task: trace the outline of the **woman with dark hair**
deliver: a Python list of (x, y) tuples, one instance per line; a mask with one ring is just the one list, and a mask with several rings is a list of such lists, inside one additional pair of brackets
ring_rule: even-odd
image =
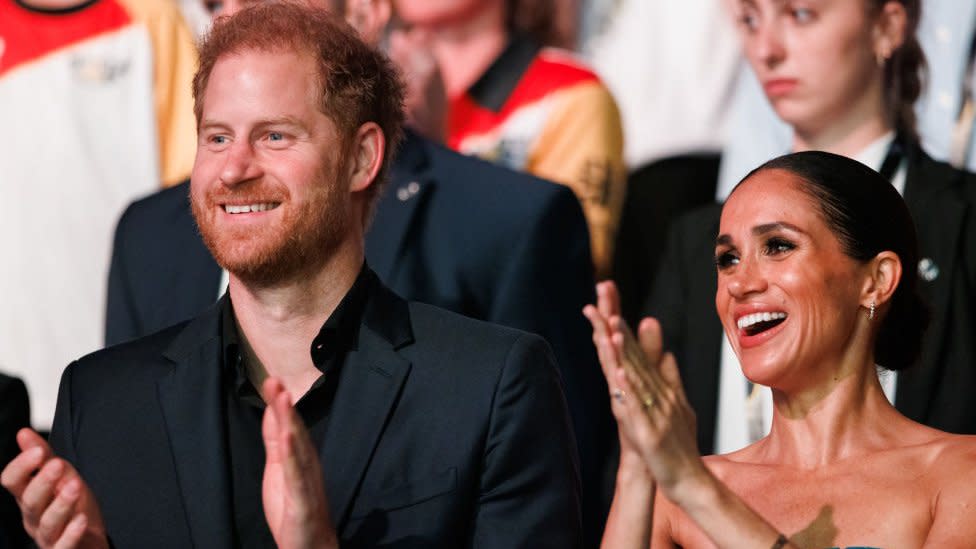
[[(793, 128), (793, 151), (823, 150), (853, 158), (879, 172), (905, 199), (919, 237), (919, 258), (914, 264), (903, 261), (903, 269), (920, 272), (919, 292), (931, 310), (930, 326), (917, 359), (910, 368), (882, 375), (883, 389), (899, 411), (911, 419), (948, 432), (976, 433), (976, 346), (976, 177), (929, 158), (918, 144), (912, 107), (921, 88), (924, 59), (914, 34), (920, 17), (920, 0), (783, 1), (777, 0), (738, 0), (745, 53), (777, 115)], [(674, 353), (688, 383), (687, 396), (698, 417), (698, 447), (705, 453), (730, 453), (764, 436), (770, 426), (773, 405), (771, 393), (744, 378), (713, 309), (717, 282), (711, 259), (721, 206), (713, 205), (680, 218), (672, 227), (664, 257), (645, 313), (660, 320), (666, 347)]]
[(769, 436), (730, 455), (700, 458), (695, 439), (695, 415), (684, 394), (674, 354), (663, 354), (659, 326), (652, 318), (642, 321), (635, 340), (619, 317), (619, 303), (612, 283), (600, 284), (598, 305), (585, 308), (611, 391), (620, 433), (621, 454), (613, 505), (603, 541), (603, 547), (845, 547), (970, 547), (976, 536), (976, 483), (967, 478), (976, 466), (976, 437), (947, 434), (905, 418), (886, 399), (874, 365), (898, 370), (915, 362), (927, 318), (916, 288), (917, 240), (908, 208), (888, 181), (856, 160), (824, 152), (802, 152), (774, 159), (751, 173), (735, 189), (724, 206), (713, 253), (719, 279), (715, 302), (724, 330), (750, 381), (773, 388), (773, 424)]

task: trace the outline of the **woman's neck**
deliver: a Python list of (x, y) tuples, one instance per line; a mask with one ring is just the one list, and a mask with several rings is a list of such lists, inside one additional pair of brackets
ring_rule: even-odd
[(814, 131), (805, 131), (795, 127), (793, 149), (793, 153), (808, 150), (819, 150), (833, 153), (849, 157), (855, 157), (868, 146), (883, 136), (892, 131), (891, 125), (881, 116), (875, 116), (862, 119), (857, 118)]
[(843, 114), (832, 117), (830, 120), (812, 121), (808, 124), (798, 123), (794, 125), (794, 136), (793, 151), (820, 150), (849, 157), (854, 157), (872, 143), (893, 129), (884, 100), (883, 77), (880, 71), (877, 76), (866, 85), (862, 93), (849, 99), (849, 103)]
[(774, 408), (772, 428), (768, 437), (755, 446), (763, 461), (784, 464), (802, 469), (819, 468), (843, 460), (904, 443), (904, 424), (911, 422), (895, 410), (886, 397), (873, 367), (868, 367), (856, 373), (835, 379), (818, 387), (795, 393), (773, 389)]
[(509, 33), (506, 27), (503, 3), (497, 2), (497, 8), (486, 9), (464, 20), (425, 29), (429, 32), (432, 51), (437, 60), (448, 96), (455, 97), (470, 88), (503, 51), (509, 41)]

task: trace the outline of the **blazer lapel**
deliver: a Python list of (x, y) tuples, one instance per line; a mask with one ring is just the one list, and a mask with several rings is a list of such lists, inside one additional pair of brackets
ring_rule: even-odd
[(909, 417), (921, 421), (927, 417), (931, 401), (941, 377), (944, 342), (940, 338), (947, 333), (946, 327), (952, 278), (957, 258), (958, 244), (966, 209), (964, 202), (956, 198), (952, 190), (958, 184), (960, 174), (945, 167), (945, 173), (933, 173), (939, 165), (919, 151), (913, 151), (906, 178), (905, 198), (917, 228), (920, 252), (920, 265), (911, 267), (919, 270), (919, 291), (927, 299), (933, 314), (930, 320), (919, 366), (900, 373), (896, 398), (897, 407)]
[(181, 494), (194, 546), (209, 548), (230, 548), (232, 543), (228, 528), (233, 523), (230, 513), (231, 503), (227, 465), (227, 455), (221, 401), (221, 383), (219, 323), (220, 307), (218, 303), (190, 323), (163, 354), (175, 363), (172, 372), (158, 382), (157, 390), (166, 425)]
[(319, 453), (323, 469), (327, 496), (337, 531), (341, 532), (348, 515), (349, 509), (364, 473), (410, 370), (410, 363), (396, 353), (393, 345), (364, 324), (360, 331), (358, 348), (349, 352), (344, 363), (326, 435)]
[(414, 220), (426, 198), (436, 185), (429, 171), (428, 156), (423, 139), (409, 132), (396, 159), (391, 180), (378, 201), (373, 221), (366, 235), (366, 254), (368, 262), (381, 278), (391, 284), (395, 278), (400, 259), (412, 229)]

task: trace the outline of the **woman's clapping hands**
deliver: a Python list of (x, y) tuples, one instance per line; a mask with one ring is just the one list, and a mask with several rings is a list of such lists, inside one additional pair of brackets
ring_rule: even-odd
[(636, 338), (620, 317), (619, 296), (613, 282), (603, 282), (597, 285), (598, 304), (585, 307), (584, 313), (593, 326), (593, 337), (604, 374), (610, 387), (613, 412), (618, 424), (621, 448), (621, 464), (638, 455), (663, 492), (673, 501), (682, 487), (708, 474), (698, 452), (695, 436), (695, 416), (685, 396), (674, 355), (664, 352), (660, 325), (654, 318), (645, 318), (640, 325)]

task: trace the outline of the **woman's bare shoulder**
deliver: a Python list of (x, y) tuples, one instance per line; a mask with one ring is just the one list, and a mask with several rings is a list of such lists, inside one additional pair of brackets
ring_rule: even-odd
[(971, 546), (972, 540), (976, 535), (976, 521), (972, 521), (972, 511), (976, 506), (976, 483), (972, 479), (972, 472), (976, 467), (976, 436), (941, 433), (929, 442), (926, 454), (927, 466), (927, 473), (932, 482), (931, 506), (933, 521), (927, 537), (925, 547), (956, 547)]
[(960, 435), (940, 432), (924, 445), (929, 463), (930, 470), (937, 473), (945, 473), (951, 475), (960, 474), (967, 470), (971, 471), (976, 465), (976, 435)]

